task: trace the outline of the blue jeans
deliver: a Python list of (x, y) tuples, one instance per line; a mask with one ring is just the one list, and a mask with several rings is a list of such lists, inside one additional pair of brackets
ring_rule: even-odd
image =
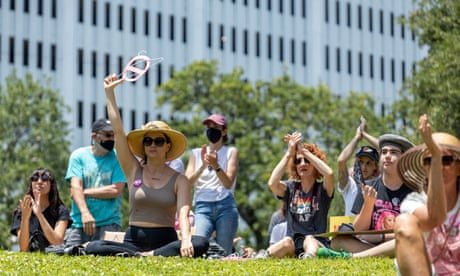
[(195, 224), (196, 230), (195, 235), (205, 237), (209, 239), (214, 231), (216, 231), (216, 242), (225, 250), (227, 255), (232, 253), (233, 241), (238, 228), (238, 212), (233, 195), (230, 195), (220, 201), (210, 202), (200, 201), (195, 203)]
[(103, 240), (105, 232), (106, 231), (110, 231), (117, 232), (121, 231), (121, 226), (117, 224), (113, 223), (115, 224), (103, 225), (105, 226), (96, 227), (96, 232), (93, 236), (88, 236), (85, 232), (84, 234), (83, 228), (73, 228), (67, 229), (66, 233), (65, 242), (66, 245), (78, 245), (91, 241), (99, 240)]

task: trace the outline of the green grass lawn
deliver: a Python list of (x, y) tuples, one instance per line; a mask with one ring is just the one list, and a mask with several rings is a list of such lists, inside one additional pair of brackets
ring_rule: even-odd
[(59, 256), (51, 254), (27, 253), (0, 251), (0, 274), (19, 275), (128, 275), (278, 275), (396, 275), (392, 258), (334, 259), (311, 259), (303, 260), (290, 258), (284, 259), (267, 259), (239, 261), (173, 258), (156, 257), (134, 258), (108, 257), (80, 256)]

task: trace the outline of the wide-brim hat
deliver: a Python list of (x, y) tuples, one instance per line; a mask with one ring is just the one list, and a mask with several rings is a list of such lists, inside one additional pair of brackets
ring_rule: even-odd
[(183, 154), (187, 147), (187, 140), (184, 134), (180, 132), (169, 127), (169, 125), (162, 121), (151, 121), (143, 126), (141, 129), (134, 130), (128, 133), (127, 138), (130, 149), (132, 153), (141, 158), (145, 158), (145, 152), (143, 142), (144, 137), (149, 133), (161, 133), (165, 135), (169, 138), (171, 145), (170, 150), (166, 154), (166, 161), (174, 160)]
[[(418, 191), (422, 191), (426, 182), (427, 177), (423, 165), (423, 160), (427, 152), (427, 148), (425, 144), (422, 144), (410, 149), (406, 152), (399, 158), (397, 166), (398, 172), (404, 183), (412, 189)], [(432, 134), (433, 140), (437, 143), (443, 148), (447, 149), (456, 153), (456, 154), (460, 154), (460, 141), (454, 136), (450, 134), (441, 132), (437, 132)]]

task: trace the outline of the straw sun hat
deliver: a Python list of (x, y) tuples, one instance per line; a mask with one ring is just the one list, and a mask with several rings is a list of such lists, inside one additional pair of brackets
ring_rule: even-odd
[[(426, 184), (426, 176), (425, 171), (423, 167), (423, 160), (427, 152), (427, 148), (425, 144), (422, 144), (410, 149), (402, 155), (398, 162), (398, 172), (404, 183), (412, 189), (421, 192)], [(450, 134), (441, 132), (431, 134), (433, 135), (433, 140), (438, 143), (441, 147), (449, 150), (456, 154), (458, 159), (460, 156), (460, 141), (454, 136)]]
[(134, 130), (128, 133), (127, 137), (129, 146), (132, 153), (141, 158), (145, 158), (145, 152), (143, 144), (143, 140), (147, 133), (161, 133), (165, 135), (169, 138), (171, 145), (170, 150), (166, 154), (166, 161), (174, 160), (183, 154), (187, 147), (187, 140), (185, 136), (180, 132), (173, 129), (169, 127), (169, 125), (162, 121), (151, 121), (146, 124), (140, 129)]

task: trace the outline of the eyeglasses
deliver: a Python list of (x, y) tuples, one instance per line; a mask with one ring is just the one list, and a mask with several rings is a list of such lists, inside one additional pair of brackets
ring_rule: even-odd
[(165, 144), (166, 140), (164, 137), (159, 137), (153, 138), (149, 137), (145, 137), (143, 140), (143, 145), (147, 147), (152, 145), (153, 142), (156, 146), (161, 147)]
[(302, 160), (303, 160), (305, 164), (310, 164), (310, 162), (307, 158), (303, 157), (304, 158), (297, 158), (294, 160), (294, 164), (297, 165), (301, 164)]
[(48, 173), (42, 173), (41, 175), (38, 173), (34, 173), (36, 174), (33, 174), (30, 178), (31, 181), (35, 182), (39, 180), (40, 179), (44, 182), (48, 181), (52, 178), (51, 177)]
[(105, 137), (110, 139), (113, 138), (114, 138), (114, 134), (113, 133), (101, 132), (96, 133), (99, 134)]
[[(458, 158), (453, 156), (442, 156), (442, 165), (445, 166), (450, 166), (454, 161), (458, 161)], [(424, 166), (428, 166), (431, 165), (431, 157), (425, 157), (423, 160), (423, 164)]]

